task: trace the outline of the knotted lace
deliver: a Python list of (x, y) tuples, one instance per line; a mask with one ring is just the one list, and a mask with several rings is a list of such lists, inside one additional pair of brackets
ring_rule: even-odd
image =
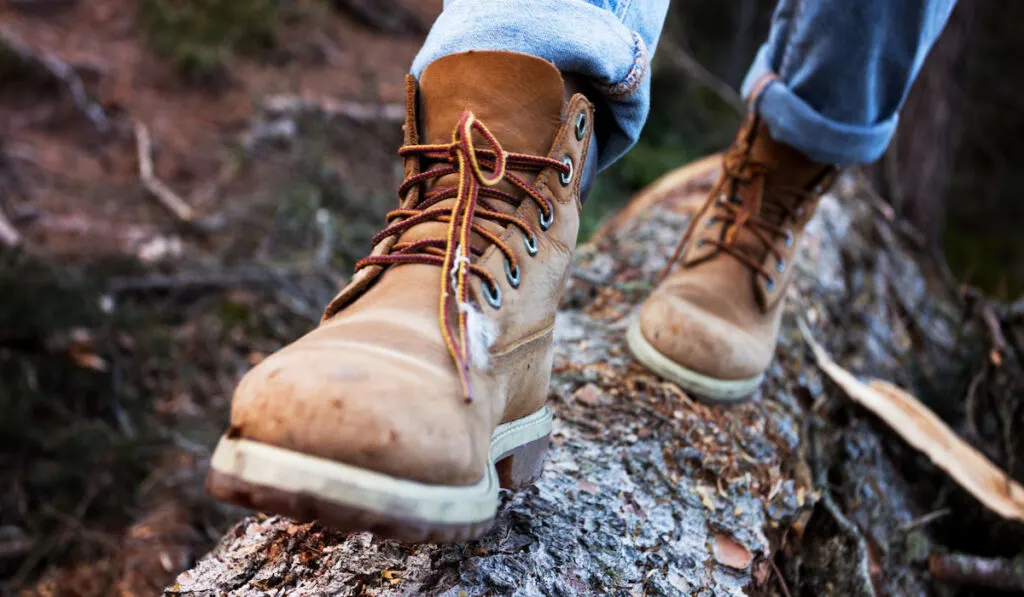
[[(766, 186), (766, 175), (772, 166), (749, 158), (749, 141), (744, 141), (726, 154), (723, 159), (723, 178), (718, 187), (719, 192), (711, 194), (691, 222), (663, 272), (664, 278), (678, 260), (706, 214), (716, 209), (705, 225), (709, 227), (718, 222), (723, 222), (725, 232), (720, 239), (706, 237), (698, 240), (698, 246), (711, 245), (737, 260), (758, 275), (764, 277), (770, 291), (774, 286), (775, 276), (764, 267), (765, 250), (774, 255), (777, 263), (784, 264), (784, 259), (777, 241), (784, 238), (787, 247), (793, 242), (792, 230), (781, 225), (792, 216), (802, 216), (805, 202), (815, 197), (815, 193), (800, 187), (780, 185)], [(738, 242), (741, 229), (749, 232), (758, 242)], [(742, 186), (747, 192), (739, 193)]]
[[(414, 187), (420, 188), (419, 199), (413, 204), (387, 213), (388, 225), (371, 240), (374, 246), (389, 237), (397, 238), (412, 227), (431, 221), (447, 223), (445, 236), (395, 243), (387, 254), (363, 258), (355, 266), (356, 271), (369, 266), (394, 266), (404, 264), (426, 264), (439, 266), (447, 275), (441, 275), (439, 323), (446, 346), (458, 370), (463, 393), (467, 403), (473, 399), (470, 378), (470, 351), (467, 321), (470, 309), (468, 278), (473, 274), (492, 289), (498, 289), (495, 278), (474, 262), (490, 244), (494, 246), (504, 255), (511, 271), (520, 271), (516, 257), (508, 245), (482, 225), (483, 221), (517, 227), (528, 239), (537, 237), (527, 221), (495, 209), (496, 201), (512, 205), (512, 212), (525, 200), (532, 200), (538, 207), (542, 220), (549, 221), (553, 216), (554, 205), (534, 187), (512, 171), (539, 171), (550, 167), (567, 174), (570, 167), (554, 159), (504, 151), (496, 137), (470, 112), (463, 112), (449, 144), (407, 145), (400, 148), (399, 155), (405, 158), (416, 157), (434, 166), (406, 179), (397, 191), (403, 200)], [(438, 186), (427, 190), (428, 182), (456, 174), (458, 187)], [(522, 196), (495, 188), (503, 181), (510, 183)], [(474, 141), (474, 131), (482, 138), (488, 148), (477, 148)], [(471, 241), (473, 232), (484, 240), (483, 246), (474, 246)], [(454, 198), (450, 207), (436, 204)]]

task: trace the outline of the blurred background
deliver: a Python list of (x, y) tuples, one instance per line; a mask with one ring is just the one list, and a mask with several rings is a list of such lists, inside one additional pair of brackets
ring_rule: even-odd
[[(152, 595), (214, 543), (241, 514), (204, 496), (201, 483), (210, 449), (225, 423), (231, 390), (242, 371), (314, 325), (396, 200), (405, 73), (441, 1), (305, 0), (0, 0), (0, 487), (0, 591), (11, 594)], [(1024, 156), (1024, 66), (1014, 58), (1023, 48), (1024, 3), (962, 0), (908, 102), (897, 139), (884, 158), (864, 171), (922, 248), (935, 256), (936, 275), (972, 284), (999, 301), (1012, 301), (1024, 293), (1024, 210), (1016, 166)], [(689, 0), (675, 3), (654, 63), (654, 103), (650, 122), (638, 146), (600, 179), (584, 213), (583, 238), (636, 191), (668, 170), (728, 145), (742, 112), (735, 90), (767, 30), (773, 3), (766, 0)]]

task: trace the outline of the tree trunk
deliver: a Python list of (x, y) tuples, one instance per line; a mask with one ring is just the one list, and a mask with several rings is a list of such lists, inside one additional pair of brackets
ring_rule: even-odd
[(927, 59), (901, 113), (897, 136), (881, 164), (884, 189), (899, 215), (908, 219), (924, 236), (924, 240), (933, 248), (940, 246), (941, 236), (945, 226), (945, 205), (962, 130), (965, 101), (962, 90), (967, 52), (976, 3), (960, 2)]
[(167, 595), (693, 595), (798, 595), (928, 594), (924, 573), (905, 558), (879, 556), (876, 547), (893, 545), (901, 528), (922, 514), (886, 448), (887, 436), (822, 377), (796, 327), (796, 317), (807, 318), (833, 354), (856, 370), (912, 386), (905, 359), (916, 342), (949, 339), (951, 329), (934, 314), (935, 299), (927, 295), (917, 266), (901, 249), (897, 233), (859, 198), (866, 192), (847, 177), (822, 203), (810, 230), (787, 311), (777, 359), (756, 399), (735, 407), (705, 406), (631, 361), (623, 341), (629, 316), (646, 294), (718, 173), (720, 160), (714, 156), (671, 173), (639, 195), (580, 250), (556, 330), (556, 356), (549, 403), (557, 415), (552, 448), (542, 479), (532, 488), (503, 495), (494, 528), (481, 540), (459, 545), (402, 545), (363, 534), (343, 536), (315, 524), (257, 515), (237, 523), (210, 554), (179, 576)]

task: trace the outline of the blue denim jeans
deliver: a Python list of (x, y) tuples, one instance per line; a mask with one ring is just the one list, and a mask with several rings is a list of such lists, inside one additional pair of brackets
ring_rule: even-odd
[[(767, 124), (773, 137), (798, 149), (818, 162), (848, 165), (873, 161), (882, 154), (894, 134), (900, 110), (924, 59), (947, 20), (956, 0), (779, 0), (768, 39), (760, 49), (743, 84), (743, 92)], [(412, 73), (417, 77), (430, 62), (445, 55), (471, 50), (509, 50), (531, 54), (552, 61), (559, 69), (588, 77), (602, 97), (607, 117), (598, 121), (599, 167), (603, 169), (626, 152), (638, 138), (650, 108), (650, 61), (662, 29), (670, 0), (448, 0), (413, 64)]]

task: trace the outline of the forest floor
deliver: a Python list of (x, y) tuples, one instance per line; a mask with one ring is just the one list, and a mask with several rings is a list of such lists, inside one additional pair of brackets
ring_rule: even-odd
[[(270, 351), (312, 326), (390, 207), (401, 172), (395, 157), (404, 116), (404, 76), (441, 1), (403, 2), (382, 10), (373, 3), (300, 0), (277, 3), (219, 2), (222, 16), (268, 32), (255, 44), (224, 42), (244, 35), (222, 22), (175, 23), (163, 0), (0, 0), (0, 210), (6, 247), (0, 246), (0, 399), (6, 411), (0, 426), (0, 484), (8, 488), (0, 504), (0, 594), (153, 595), (207, 550), (239, 514), (206, 498), (201, 487), (208, 451), (225, 421), (230, 393), (239, 374)], [(142, 182), (139, 164), (151, 158), (155, 179), (188, 208), (175, 212)], [(140, 134), (149, 138), (151, 150), (140, 152)]]

